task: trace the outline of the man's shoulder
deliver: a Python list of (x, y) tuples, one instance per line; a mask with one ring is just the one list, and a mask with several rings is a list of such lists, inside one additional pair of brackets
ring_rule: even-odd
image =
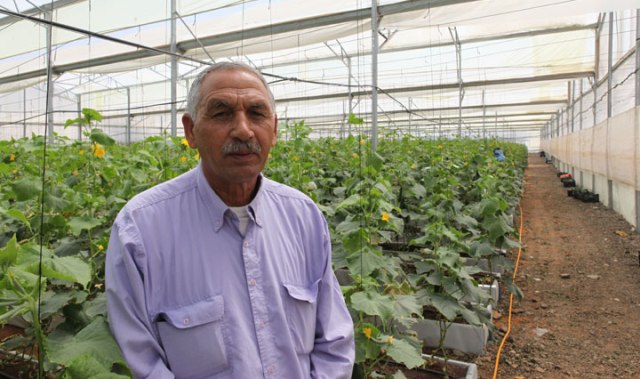
[(311, 198), (299, 190), (285, 184), (277, 182), (273, 180), (263, 177), (262, 180), (262, 187), (264, 191), (276, 196), (284, 198), (289, 198), (293, 200), (298, 200), (304, 202), (309, 202), (315, 204)]
[(191, 191), (196, 187), (195, 170), (191, 170), (174, 178), (156, 185), (139, 193), (129, 200), (125, 207), (130, 212), (160, 204), (174, 199), (187, 192)]

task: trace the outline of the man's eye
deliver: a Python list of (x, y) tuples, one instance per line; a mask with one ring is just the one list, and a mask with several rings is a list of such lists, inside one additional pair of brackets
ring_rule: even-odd
[(228, 116), (230, 112), (224, 111), (220, 111), (218, 112), (213, 112), (211, 115), (212, 118), (221, 118), (226, 117)]

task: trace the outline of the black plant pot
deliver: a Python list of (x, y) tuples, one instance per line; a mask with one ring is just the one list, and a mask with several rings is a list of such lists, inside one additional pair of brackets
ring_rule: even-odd
[(571, 178), (565, 178), (567, 179), (562, 179), (563, 187), (575, 187), (576, 185), (575, 180)]
[(581, 201), (588, 203), (595, 203), (599, 202), (599, 194), (587, 193), (579, 200), (583, 200)]

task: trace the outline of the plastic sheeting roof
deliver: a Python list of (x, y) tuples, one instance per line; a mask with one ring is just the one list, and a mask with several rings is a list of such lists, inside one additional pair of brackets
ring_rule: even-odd
[[(421, 122), (433, 128), (446, 120), (463, 119), (458, 108), (463, 109), (467, 126), (494, 113), (496, 118), (509, 118), (512, 126), (528, 130), (539, 128), (567, 101), (567, 81), (593, 78), (596, 71), (596, 26), (602, 26), (602, 12), (618, 12), (616, 55), (620, 57), (635, 44), (635, 26), (628, 25), (640, 4), (639, 0), (410, 0), (378, 0), (379, 28), (378, 82), (380, 122), (405, 127)], [(281, 118), (304, 119), (316, 127), (344, 125), (345, 113), (370, 113), (371, 69), (371, 1), (358, 0), (301, 1), (297, 0), (176, 0), (176, 37), (179, 59), (177, 99), (181, 108), (190, 77), (204, 64), (213, 60), (242, 59), (253, 64), (266, 73), (275, 75), (273, 89)], [(123, 109), (123, 88), (130, 89), (127, 102), (138, 107), (157, 107), (170, 101), (171, 55), (165, 53), (171, 48), (170, 1), (144, 0), (68, 0), (48, 1), (0, 0), (0, 125), (18, 121), (25, 116), (16, 111), (3, 113), (3, 93), (15, 103), (15, 91), (44, 87), (47, 64), (47, 25), (37, 21), (50, 16), (54, 24), (51, 36), (55, 94), (70, 101), (78, 95), (85, 106)], [(461, 54), (456, 57), (456, 34)], [(58, 109), (68, 106), (61, 100)], [(458, 63), (462, 74), (458, 79)]]

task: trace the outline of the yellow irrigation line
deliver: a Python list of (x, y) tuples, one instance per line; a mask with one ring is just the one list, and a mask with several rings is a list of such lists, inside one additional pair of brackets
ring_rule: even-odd
[[(493, 379), (497, 379), (500, 358), (501, 352), (505, 342), (510, 334), (511, 328), (512, 309), (513, 301), (513, 293), (511, 293), (509, 300), (509, 306), (508, 315), (507, 330), (502, 340), (497, 352), (493, 376)], [(512, 280), (513, 284), (515, 285), (518, 266), (522, 251), (522, 242), (523, 220), (524, 219), (522, 209), (519, 205), (520, 224), (519, 229), (519, 242), (520, 246), (518, 250), (517, 258), (514, 266), (514, 270)]]

